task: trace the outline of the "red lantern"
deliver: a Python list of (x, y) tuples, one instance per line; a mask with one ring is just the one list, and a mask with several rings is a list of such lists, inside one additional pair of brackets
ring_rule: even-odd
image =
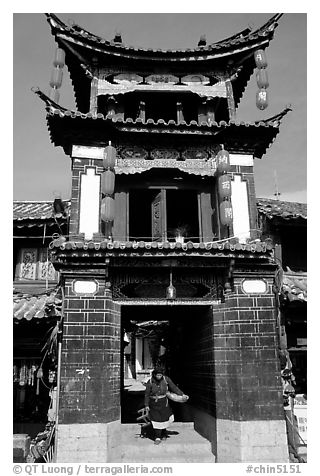
[(101, 202), (101, 220), (105, 222), (111, 222), (114, 220), (115, 210), (114, 199), (108, 196), (104, 198), (103, 198)]
[(258, 69), (256, 76), (257, 84), (260, 89), (265, 89), (269, 87), (269, 84), (268, 77), (266, 69)]
[(221, 175), (218, 179), (218, 192), (220, 200), (222, 201), (231, 197), (231, 180), (229, 175)]
[(60, 88), (62, 83), (63, 72), (62, 69), (58, 68), (54, 68), (52, 71), (50, 82), (51, 83), (49, 83), (52, 88)]
[(257, 68), (261, 69), (262, 68), (266, 68), (267, 66), (268, 65), (265, 51), (261, 49), (258, 50), (254, 52), (254, 57)]
[(217, 170), (219, 174), (224, 174), (230, 171), (230, 159), (228, 151), (227, 151), (223, 149), (219, 151), (217, 155)]
[(220, 205), (220, 220), (222, 225), (229, 226), (232, 224), (233, 219), (233, 215), (232, 206), (230, 201), (226, 200), (227, 201), (223, 201)]
[(258, 109), (263, 110), (267, 108), (268, 106), (268, 97), (267, 90), (263, 89), (259, 90), (258, 89), (256, 96), (256, 105)]
[(113, 146), (109, 145), (104, 149), (103, 156), (103, 167), (106, 169), (113, 169), (115, 166), (116, 161), (116, 157), (117, 153), (115, 148)]
[(107, 170), (103, 172), (102, 177), (102, 182), (101, 187), (102, 193), (107, 195), (111, 195), (114, 193), (115, 179), (115, 174), (112, 170)]
[(65, 64), (65, 53), (63, 49), (59, 48), (56, 48), (54, 60), (53, 62), (54, 66), (62, 68)]

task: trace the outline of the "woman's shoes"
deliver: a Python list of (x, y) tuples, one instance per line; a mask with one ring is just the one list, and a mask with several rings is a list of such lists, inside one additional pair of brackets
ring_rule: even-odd
[(156, 438), (154, 442), (155, 445), (159, 445), (161, 443), (161, 439), (160, 438)]

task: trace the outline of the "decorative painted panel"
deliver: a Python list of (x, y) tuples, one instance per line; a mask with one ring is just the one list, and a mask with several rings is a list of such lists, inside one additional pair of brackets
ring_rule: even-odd
[[(166, 299), (166, 289), (169, 284), (169, 270), (164, 268), (154, 266), (153, 269), (138, 268), (122, 269), (119, 271), (112, 270), (112, 293), (114, 299), (121, 298), (139, 298), (150, 299), (155, 298), (162, 299)], [(214, 275), (211, 270), (198, 271), (185, 269), (180, 269), (173, 272), (173, 284), (176, 289), (178, 298), (191, 299), (220, 299), (222, 294), (224, 281), (221, 274)]]
[(190, 159), (195, 160), (207, 160), (209, 159), (209, 155), (207, 151), (203, 149), (186, 149), (182, 154), (183, 158), (186, 160)]
[(151, 155), (152, 159), (159, 160), (175, 160), (179, 159), (179, 153), (177, 150), (171, 149), (167, 149), (163, 148), (165, 149), (155, 149), (151, 151)]
[(140, 147), (133, 146), (131, 147), (125, 147), (121, 149), (119, 155), (124, 159), (146, 159), (148, 154), (146, 150)]
[(29, 280), (29, 279), (33, 280), (36, 279), (37, 256), (37, 249), (31, 249), (26, 249), (22, 250), (21, 256), (20, 275), (19, 277), (22, 279)]
[(152, 74), (154, 75), (150, 75), (145, 78), (145, 82), (151, 84), (164, 83), (171, 84), (175, 84), (179, 82), (179, 78), (176, 76), (164, 74)]
[(18, 264), (17, 263), (16, 279), (23, 280), (43, 280), (56, 281), (58, 278), (58, 272), (54, 268), (52, 261), (51, 251), (47, 252), (47, 248), (25, 248), (20, 250), (20, 258)]
[(39, 262), (38, 279), (43, 280), (55, 280), (57, 277), (57, 273), (51, 261), (51, 252), (48, 250), (44, 249), (39, 251)]

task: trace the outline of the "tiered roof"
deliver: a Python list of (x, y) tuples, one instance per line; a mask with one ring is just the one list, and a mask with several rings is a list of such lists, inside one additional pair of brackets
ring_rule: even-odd
[(228, 75), (233, 81), (233, 87), (235, 104), (237, 107), (248, 81), (255, 68), (254, 51), (261, 48), (265, 49), (273, 38), (275, 29), (282, 14), (276, 14), (261, 27), (253, 31), (247, 28), (224, 40), (191, 49), (162, 49), (140, 48), (126, 45), (117, 41), (109, 41), (89, 32), (77, 24), (66, 25), (55, 14), (47, 13), (47, 20), (57, 43), (66, 53), (66, 62), (74, 88), (77, 107), (81, 111), (86, 113), (89, 109), (89, 104), (91, 77), (97, 64), (101, 67), (113, 67), (115, 71), (118, 65), (121, 72), (131, 72), (151, 74), (158, 70), (178, 75), (207, 73)]
[(38, 293), (34, 290), (30, 293), (15, 288), (13, 295), (13, 318), (19, 321), (23, 319), (29, 320), (33, 319), (50, 318), (57, 318), (61, 317), (62, 298), (60, 288), (59, 286), (52, 289)]
[(261, 158), (273, 141), (278, 133), (281, 120), (291, 109), (287, 107), (280, 113), (269, 119), (251, 122), (237, 121), (221, 122), (203, 122), (199, 125), (197, 121), (190, 121), (190, 123), (183, 121), (179, 123), (173, 120), (168, 121), (148, 119), (144, 122), (140, 119), (134, 120), (130, 118), (126, 119), (116, 118), (110, 115), (83, 113), (66, 109), (50, 100), (44, 93), (39, 90), (33, 91), (46, 103), (47, 121), (51, 139), (55, 146), (62, 146), (68, 155), (71, 151), (71, 144), (70, 140), (72, 136), (72, 143), (101, 146), (101, 138), (108, 136), (110, 140), (119, 137), (119, 133), (160, 134), (183, 135), (183, 142), (190, 141), (195, 134), (210, 138), (212, 142), (212, 137), (218, 136), (219, 143), (223, 143), (229, 151), (252, 153), (256, 158)]
[(44, 224), (51, 225), (56, 225), (56, 219), (59, 218), (59, 221), (66, 220), (66, 217), (69, 211), (70, 203), (69, 201), (63, 201), (65, 212), (64, 216), (59, 216), (55, 213), (52, 201), (13, 201), (13, 218), (14, 226), (19, 228), (26, 227), (43, 226)]

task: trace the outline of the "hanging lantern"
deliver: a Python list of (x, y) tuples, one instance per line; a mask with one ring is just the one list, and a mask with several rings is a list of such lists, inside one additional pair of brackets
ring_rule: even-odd
[(258, 69), (256, 73), (256, 78), (257, 84), (260, 89), (265, 89), (269, 87), (268, 75), (266, 69)]
[(63, 49), (59, 48), (57, 48), (55, 52), (55, 55), (53, 63), (55, 67), (58, 67), (63, 68), (65, 64), (65, 53)]
[(104, 198), (103, 198), (101, 202), (101, 217), (102, 221), (107, 222), (111, 222), (114, 220), (115, 210), (114, 199), (108, 196)]
[(166, 289), (166, 299), (171, 300), (172, 298), (172, 300), (176, 299), (176, 288), (173, 286), (172, 281), (172, 271), (170, 271), (170, 281), (169, 285)]
[(219, 151), (216, 158), (217, 158), (217, 170), (219, 174), (224, 174), (230, 171), (230, 161), (229, 152), (223, 149)]
[(218, 179), (218, 192), (220, 200), (221, 201), (222, 201), (231, 197), (231, 179), (229, 175), (221, 175)]
[(54, 102), (58, 104), (60, 99), (60, 93), (57, 89), (51, 88), (49, 92), (49, 98)]
[(232, 206), (230, 201), (226, 200), (227, 201), (223, 201), (220, 205), (220, 220), (222, 225), (229, 226), (232, 224), (233, 219), (233, 215)]
[(60, 88), (62, 84), (63, 71), (59, 68), (54, 68), (52, 71), (50, 82), (51, 83), (49, 83), (52, 88)]
[(268, 65), (265, 51), (261, 49), (258, 50), (254, 52), (254, 57), (257, 68), (261, 69), (262, 68), (266, 68), (267, 66)]
[(103, 155), (103, 167), (106, 169), (113, 169), (115, 166), (116, 161), (116, 157), (117, 153), (115, 148), (109, 144), (104, 150)]
[(257, 91), (256, 98), (256, 105), (258, 109), (263, 110), (267, 108), (268, 106), (268, 95), (266, 90), (265, 89), (261, 89)]
[(102, 182), (101, 189), (103, 194), (107, 195), (111, 195), (114, 193), (115, 179), (115, 173), (111, 170), (107, 170), (103, 172), (102, 177)]

